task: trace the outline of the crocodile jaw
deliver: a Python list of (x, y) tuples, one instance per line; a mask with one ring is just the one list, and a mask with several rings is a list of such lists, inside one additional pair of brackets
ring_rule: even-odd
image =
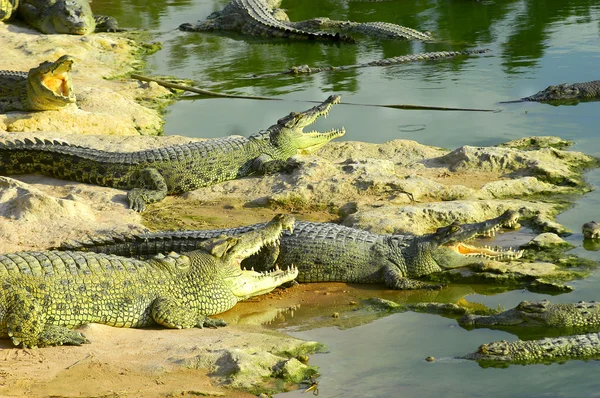
[(345, 128), (337, 129), (333, 129), (327, 132), (322, 133), (314, 131), (304, 133), (302, 129), (312, 124), (322, 116), (326, 117), (333, 105), (340, 103), (341, 97), (338, 95), (330, 95), (325, 101), (318, 105), (303, 112), (293, 112), (277, 121), (277, 137), (271, 138), (275, 143), (278, 141), (289, 140), (296, 149), (296, 154), (307, 154), (317, 150), (330, 141), (335, 138), (343, 136), (345, 133)]
[(72, 57), (64, 55), (55, 62), (45, 62), (36, 68), (31, 69), (28, 74), (27, 85), (28, 98), (31, 108), (35, 110), (51, 110), (63, 108), (65, 106), (76, 101), (72, 88), (70, 76), (70, 71), (74, 61)]
[(238, 300), (243, 300), (255, 296), (267, 293), (284, 283), (294, 280), (298, 274), (298, 269), (294, 266), (284, 271), (277, 268), (273, 271), (269, 272), (261, 273), (249, 270), (242, 270), (240, 274), (236, 277), (230, 278), (228, 282), (232, 293)]

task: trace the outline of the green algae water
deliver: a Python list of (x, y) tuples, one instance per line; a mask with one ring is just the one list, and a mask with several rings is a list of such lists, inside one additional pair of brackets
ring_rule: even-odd
[[(587, 102), (572, 106), (555, 106), (537, 103), (498, 104), (535, 93), (551, 84), (600, 80), (600, 0), (403, 0), (379, 2), (344, 0), (284, 0), (283, 5), (292, 21), (322, 16), (343, 20), (391, 22), (434, 33), (436, 43), (381, 41), (365, 38), (355, 44), (273, 41), (234, 34), (188, 33), (175, 29), (182, 23), (199, 21), (214, 11), (221, 10), (227, 1), (174, 1), (110, 0), (92, 3), (95, 12), (115, 16), (123, 27), (142, 28), (157, 32), (164, 49), (149, 57), (147, 73), (193, 79), (199, 87), (229, 93), (279, 97), (285, 101), (262, 101), (203, 98), (181, 101), (169, 108), (164, 133), (196, 137), (219, 137), (230, 134), (248, 135), (264, 129), (289, 112), (311, 107), (305, 100), (322, 100), (332, 93), (340, 94), (344, 103), (401, 104), (494, 109), (500, 112), (461, 112), (419, 111), (340, 105), (315, 125), (319, 131), (344, 125), (348, 133), (343, 139), (379, 143), (398, 138), (453, 149), (463, 145), (484, 146), (532, 135), (556, 135), (576, 142), (573, 149), (600, 157), (600, 102)], [(480, 344), (500, 339), (515, 340), (516, 336), (500, 331), (461, 329), (451, 318), (404, 312), (344, 330), (327, 326), (304, 331), (282, 322), (273, 324), (300, 338), (319, 341), (329, 346), (329, 353), (311, 356), (311, 364), (320, 366), (319, 392), (322, 397), (583, 397), (600, 396), (599, 361), (570, 361), (564, 364), (480, 368), (478, 363), (449, 359), (475, 350)], [(252, 75), (286, 70), (292, 66), (307, 64), (311, 66), (346, 65), (426, 51), (462, 50), (490, 48), (487, 54), (452, 59), (321, 73), (308, 76), (282, 76), (252, 80)], [(591, 220), (600, 220), (600, 191), (595, 191), (580, 198), (571, 209), (558, 216), (558, 221), (576, 232), (566, 239), (576, 246), (576, 253), (599, 261), (600, 251), (587, 251), (582, 246), (581, 224)], [(522, 301), (549, 297), (525, 291), (488, 295), (451, 287), (447, 299), (468, 295), (469, 301), (510, 308)], [(600, 300), (600, 277), (597, 272), (593, 277), (571, 283), (575, 292), (551, 298), (555, 301)], [(600, 184), (600, 171), (594, 170), (585, 175), (596, 189)], [(303, 324), (310, 324), (315, 314), (307, 311)], [(280, 395), (304, 397), (301, 390)], [(429, 355), (439, 358), (435, 363), (423, 361)], [(394, 294), (370, 290), (371, 295)]]

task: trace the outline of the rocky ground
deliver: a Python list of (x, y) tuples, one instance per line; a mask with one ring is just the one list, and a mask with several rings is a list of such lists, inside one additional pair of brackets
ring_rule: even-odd
[[(291, 212), (301, 219), (332, 221), (383, 233), (425, 233), (452, 222), (475, 222), (496, 216), (508, 209), (520, 210), (531, 229), (559, 234), (569, 233), (553, 219), (565, 206), (566, 200), (589, 191), (581, 176), (584, 168), (596, 166), (596, 160), (584, 154), (566, 150), (568, 143), (556, 137), (531, 137), (495, 147), (463, 147), (450, 151), (400, 139), (377, 145), (360, 142), (333, 142), (314, 155), (298, 157), (299, 167), (290, 174), (243, 178), (169, 198), (138, 214), (127, 208), (126, 191), (31, 175), (0, 178), (0, 252), (46, 249), (63, 241), (109, 232), (151, 229), (228, 227), (264, 221), (281, 212)], [(123, 330), (94, 325), (84, 329), (92, 345), (31, 350), (12, 349), (8, 341), (3, 341), (0, 366), (0, 395), (57, 396), (88, 396), (92, 391), (99, 396), (182, 396), (202, 393), (231, 394), (223, 385), (257, 392), (265, 379), (272, 389), (284, 388), (281, 376), (294, 384), (312, 371), (296, 359), (319, 348), (317, 343), (305, 342), (253, 326), (236, 325), (220, 330)], [(145, 47), (115, 34), (100, 34), (83, 37), (55, 35), (44, 37), (22, 26), (0, 24), (0, 42), (4, 55), (0, 69), (25, 70), (68, 53), (77, 59), (72, 74), (79, 103), (61, 111), (0, 115), (0, 141), (37, 137), (64, 140), (73, 144), (115, 151), (129, 151), (190, 142), (190, 137), (150, 137), (161, 129), (160, 105), (173, 94), (160, 87), (123, 78), (105, 79), (126, 74), (138, 66)], [(560, 265), (548, 262), (476, 263), (479, 272), (510, 277), (520, 273), (528, 277), (569, 279), (574, 274), (562, 275)], [(285, 291), (259, 300), (274, 308)]]

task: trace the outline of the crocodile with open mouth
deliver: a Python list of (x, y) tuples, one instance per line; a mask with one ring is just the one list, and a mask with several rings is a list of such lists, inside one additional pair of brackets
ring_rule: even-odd
[[(439, 228), (436, 232), (420, 236), (406, 235), (383, 235), (335, 224), (297, 221), (293, 234), (287, 233), (283, 235), (278, 249), (265, 251), (244, 261), (243, 266), (250, 269), (263, 270), (272, 269), (274, 265), (287, 266), (294, 264), (299, 270), (298, 282), (381, 283), (392, 289), (437, 288), (441, 286), (414, 279), (450, 268), (463, 267), (479, 257), (508, 260), (520, 257), (522, 253), (517, 251), (477, 247), (464, 243), (470, 239), (479, 235), (489, 236), (502, 227), (517, 224), (518, 212), (509, 210), (496, 218), (472, 224), (454, 224)], [(235, 235), (259, 228), (265, 224), (257, 224), (244, 227), (204, 231), (171, 231), (132, 235), (97, 237), (87, 242), (68, 242), (57, 248), (61, 250), (80, 250), (139, 257), (143, 257), (172, 251), (181, 252), (192, 250), (203, 241), (221, 234)]]
[(286, 215), (278, 215), (263, 227), (237, 236), (222, 236), (202, 242), (194, 251), (180, 254), (158, 255), (146, 261), (104, 254), (61, 251), (20, 252), (0, 255), (0, 335), (9, 336), (14, 344), (26, 347), (37, 347), (53, 345), (78, 345), (89, 342), (82, 334), (70, 329), (92, 322), (118, 327), (141, 327), (159, 325), (169, 328), (181, 328), (226, 326), (224, 322), (206, 317), (221, 313), (233, 307), (238, 301), (268, 292), (297, 276), (297, 269), (292, 266), (284, 271), (279, 269), (266, 273), (243, 270), (240, 266), (241, 261), (259, 251), (262, 247), (277, 244), (283, 230), (293, 230), (294, 218)]
[(249, 137), (233, 136), (134, 152), (109, 152), (73, 145), (63, 142), (38, 139), (0, 143), (0, 175), (8, 175), (36, 173), (58, 178), (130, 190), (127, 196), (131, 209), (142, 212), (148, 203), (154, 203), (162, 200), (169, 194), (176, 194), (255, 174), (266, 174), (289, 170), (291, 166), (288, 159), (297, 154), (314, 152), (333, 139), (345, 135), (345, 129), (334, 129), (327, 132), (303, 132), (303, 128), (315, 122), (319, 117), (327, 115), (333, 105), (340, 102), (340, 96), (332, 95), (320, 104), (302, 112), (292, 112), (267, 129)]
[(0, 71), (0, 113), (12, 111), (39, 111), (60, 109), (76, 101), (70, 77), (70, 72), (74, 59), (68, 55), (64, 55), (53, 62), (46, 61), (26, 72), (8, 71)]

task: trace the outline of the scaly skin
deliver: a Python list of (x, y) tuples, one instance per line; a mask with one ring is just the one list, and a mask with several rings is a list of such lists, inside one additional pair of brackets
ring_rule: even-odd
[(325, 32), (313, 32), (296, 28), (284, 21), (279, 17), (274, 17), (274, 10), (266, 0), (233, 0), (222, 10), (214, 13), (208, 16), (206, 21), (196, 24), (184, 23), (178, 29), (188, 31), (203, 31), (226, 30), (237, 31), (249, 35), (267, 37), (277, 37), (289, 39), (324, 40), (354, 42), (353, 38), (342, 35)]
[(16, 16), (17, 12), (16, 11), (18, 8), (20, 0), (0, 0), (0, 21), (7, 21), (12, 19)]
[(321, 116), (327, 114), (332, 106), (340, 101), (340, 96), (330, 96), (326, 101), (304, 112), (292, 112), (264, 131), (253, 135), (248, 138), (234, 136), (130, 153), (108, 152), (52, 141), (30, 140), (0, 143), (0, 175), (36, 173), (64, 179), (130, 190), (127, 196), (131, 208), (137, 211), (143, 211), (148, 203), (158, 202), (168, 194), (176, 194), (253, 174), (266, 174), (289, 169), (288, 159), (296, 154), (313, 152), (334, 138), (344, 135), (344, 130), (332, 130), (326, 133), (310, 132), (304, 133), (301, 129), (313, 123)]
[(262, 228), (234, 237), (223, 236), (203, 242), (199, 249), (182, 255), (172, 254), (168, 256), (160, 255), (145, 261), (103, 254), (75, 252), (24, 252), (0, 255), (0, 273), (2, 280), (0, 291), (0, 334), (9, 336), (14, 344), (29, 347), (69, 344), (78, 345), (87, 342), (84, 336), (69, 329), (93, 322), (119, 327), (142, 327), (158, 324), (170, 328), (185, 328), (209, 326), (224, 326), (224, 322), (206, 317), (228, 310), (241, 300), (270, 291), (281, 284), (293, 280), (297, 275), (297, 268), (265, 274), (242, 270), (239, 264), (245, 258), (258, 252), (263, 246), (275, 244), (284, 229), (293, 229), (294, 217), (279, 215)]
[[(259, 270), (270, 269), (275, 263), (285, 267), (293, 264), (299, 268), (298, 282), (382, 283), (393, 289), (439, 288), (439, 285), (432, 285), (413, 279), (449, 268), (464, 266), (472, 261), (472, 257), (504, 258), (508, 259), (520, 257), (518, 252), (476, 248), (462, 243), (476, 235), (491, 235), (502, 226), (513, 225), (518, 221), (518, 212), (508, 211), (497, 218), (474, 224), (452, 225), (439, 229), (434, 233), (421, 236), (403, 235), (382, 235), (329, 223), (297, 222), (293, 234), (287, 233), (282, 236), (279, 250), (267, 251), (245, 261), (242, 266)], [(85, 250), (129, 256), (147, 256), (169, 251), (182, 252), (192, 250), (204, 240), (222, 234), (235, 235), (259, 228), (265, 224), (257, 224), (244, 227), (207, 231), (178, 231), (94, 238), (87, 242), (72, 242), (62, 245), (61, 250)]]
[(569, 84), (565, 83), (555, 86), (550, 86), (543, 90), (533, 95), (519, 99), (521, 100), (505, 101), (500, 103), (511, 103), (528, 101), (537, 102), (547, 102), (560, 104), (561, 102), (567, 104), (575, 104), (582, 100), (600, 100), (600, 80), (586, 82)]
[(468, 315), (459, 319), (458, 322), (461, 326), (468, 328), (478, 328), (482, 327), (495, 328), (500, 328), (508, 326), (529, 327), (545, 327), (574, 329), (593, 328), (598, 329), (600, 326), (600, 304), (595, 302), (587, 303), (583, 302), (575, 303), (566, 303), (554, 304), (547, 301), (548, 300), (529, 302), (524, 300), (514, 308), (497, 314), (488, 316)]
[(584, 236), (585, 239), (599, 239), (600, 237), (600, 223), (598, 223), (594, 221), (591, 221), (582, 225), (582, 232)]
[(481, 345), (476, 352), (466, 355), (460, 358), (479, 361), (480, 365), (485, 367), (489, 366), (504, 367), (511, 363), (524, 365), (529, 364), (560, 362), (572, 359), (583, 359), (598, 358), (600, 354), (600, 333), (590, 333), (586, 334), (563, 337), (547, 338), (536, 340), (508, 342), (504, 340)]
[(76, 101), (70, 77), (70, 72), (74, 59), (68, 55), (64, 55), (54, 62), (45, 61), (28, 72), (0, 71), (0, 113), (12, 111), (39, 111), (60, 109)]
[(117, 30), (117, 22), (114, 18), (98, 15), (94, 16), (87, 0), (20, 0), (20, 5), (16, 8), (19, 16), (29, 25), (43, 33), (48, 34), (64, 34), (85, 35), (93, 32), (106, 31), (113, 31)]
[(418, 61), (426, 61), (453, 58), (461, 56), (488, 53), (489, 49), (476, 49), (478, 50), (449, 51), (422, 53), (400, 56), (378, 60), (360, 64), (335, 66), (313, 67), (307, 65), (295, 66), (285, 71), (251, 76), (253, 78), (260, 78), (271, 77), (286, 74), (300, 75), (301, 74), (312, 74), (327, 71), (336, 71), (377, 66), (389, 66)]
[(344, 32), (357, 33), (382, 39), (392, 39), (411, 40), (430, 41), (434, 40), (430, 32), (421, 32), (417, 30), (392, 23), (382, 22), (360, 22), (333, 20), (326, 17), (321, 17), (308, 20), (295, 22), (289, 22), (290, 25), (300, 29), (334, 29)]

